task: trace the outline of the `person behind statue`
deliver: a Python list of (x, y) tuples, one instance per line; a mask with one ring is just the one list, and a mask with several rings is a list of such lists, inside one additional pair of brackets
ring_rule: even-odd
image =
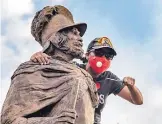
[[(88, 46), (86, 54), (86, 59), (81, 59), (86, 63), (84, 64), (76, 64), (89, 72), (92, 76), (96, 84), (97, 90), (98, 88), (99, 100), (99, 105), (96, 107), (95, 112), (94, 120), (94, 124), (100, 124), (101, 122), (101, 113), (106, 103), (106, 99), (110, 94), (114, 94), (119, 96), (128, 101), (134, 104), (139, 105), (143, 104), (143, 99), (142, 95), (135, 85), (135, 79), (131, 77), (124, 77), (124, 79), (123, 80), (119, 79), (116, 75), (111, 72), (106, 70), (110, 67), (112, 59), (117, 55), (117, 54), (110, 40), (106, 37), (99, 37), (101, 38), (96, 38), (92, 40)], [(50, 63), (50, 56), (42, 52), (36, 52), (31, 58), (31, 60), (35, 62), (39, 62), (41, 64), (46, 64)]]
[(92, 124), (94, 119), (94, 109), (98, 103), (98, 99), (97, 90), (90, 74), (84, 70), (72, 63), (73, 58), (81, 58), (84, 52), (82, 48), (83, 45), (81, 36), (82, 37), (86, 31), (87, 25), (84, 23), (75, 24), (73, 20), (73, 16), (69, 10), (62, 6), (58, 5), (56, 6), (48, 6), (37, 12), (32, 22), (31, 32), (35, 39), (37, 41), (41, 44), (43, 48), (45, 53), (51, 55), (52, 59), (50, 65), (42, 65), (29, 61), (21, 64), (16, 70), (11, 78), (11, 84), (4, 103), (3, 105), (1, 118), (2, 120), (2, 124)]

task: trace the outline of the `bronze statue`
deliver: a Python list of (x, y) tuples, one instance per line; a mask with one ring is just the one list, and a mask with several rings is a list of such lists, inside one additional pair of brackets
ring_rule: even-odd
[(52, 57), (51, 63), (47, 65), (41, 65), (37, 63), (30, 61), (23, 63), (17, 68), (13, 75), (11, 79), (11, 84), (2, 109), (2, 113), (1, 117), (2, 121), (2, 124), (92, 124), (94, 119), (94, 109), (98, 103), (98, 98), (95, 85), (92, 78), (89, 73), (73, 64), (72, 60), (75, 58), (81, 58), (83, 54), (82, 44), (82, 40), (81, 36), (83, 36), (86, 30), (87, 25), (85, 23), (75, 24), (71, 12), (63, 6), (58, 5), (56, 6), (48, 6), (37, 12), (33, 20), (31, 28), (31, 32), (35, 39), (37, 41), (43, 46), (44, 52)]

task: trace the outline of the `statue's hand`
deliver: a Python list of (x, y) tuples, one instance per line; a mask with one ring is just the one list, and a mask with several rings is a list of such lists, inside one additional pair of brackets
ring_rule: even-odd
[(38, 62), (40, 64), (49, 64), (50, 62), (51, 56), (50, 56), (46, 54), (41, 51), (39, 52), (37, 52), (32, 55), (30, 59), (32, 61), (36, 63)]

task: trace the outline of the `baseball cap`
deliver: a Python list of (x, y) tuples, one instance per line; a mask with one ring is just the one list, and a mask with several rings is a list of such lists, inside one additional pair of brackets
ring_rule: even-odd
[(117, 54), (114, 48), (113, 47), (113, 46), (109, 38), (105, 37), (99, 37), (101, 38), (96, 38), (90, 42), (89, 46), (88, 44), (87, 52), (90, 52), (92, 50), (104, 48), (108, 48), (106, 49), (110, 51), (111, 49), (111, 53), (112, 52), (114, 56), (117, 55)]

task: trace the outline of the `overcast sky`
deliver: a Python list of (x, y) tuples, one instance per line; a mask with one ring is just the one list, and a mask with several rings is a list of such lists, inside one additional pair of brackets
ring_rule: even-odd
[(2, 0), (1, 8), (1, 40), (0, 44), (1, 48), (1, 85), (0, 92), (1, 90), (0, 109), (1, 109), (3, 103), (10, 84), (10, 78), (14, 71), (20, 63), (27, 61), (34, 52), (42, 50), (41, 46), (36, 42), (30, 33), (30, 29), (31, 21), (36, 11), (37, 11), (48, 5), (54, 5), (58, 4), (65, 5), (72, 13), (76, 22), (85, 22), (88, 24), (88, 28), (83, 38), (84, 40), (84, 49), (90, 41), (96, 37), (106, 36), (110, 38), (118, 54), (113, 61), (110, 70), (122, 79), (125, 76), (131, 76), (135, 78), (137, 87), (141, 90), (144, 98), (144, 104), (140, 106), (133, 105), (117, 96), (112, 95), (108, 97), (107, 103), (102, 115), (102, 124), (124, 124), (161, 124), (162, 120), (162, 63), (162, 39), (162, 0)]

